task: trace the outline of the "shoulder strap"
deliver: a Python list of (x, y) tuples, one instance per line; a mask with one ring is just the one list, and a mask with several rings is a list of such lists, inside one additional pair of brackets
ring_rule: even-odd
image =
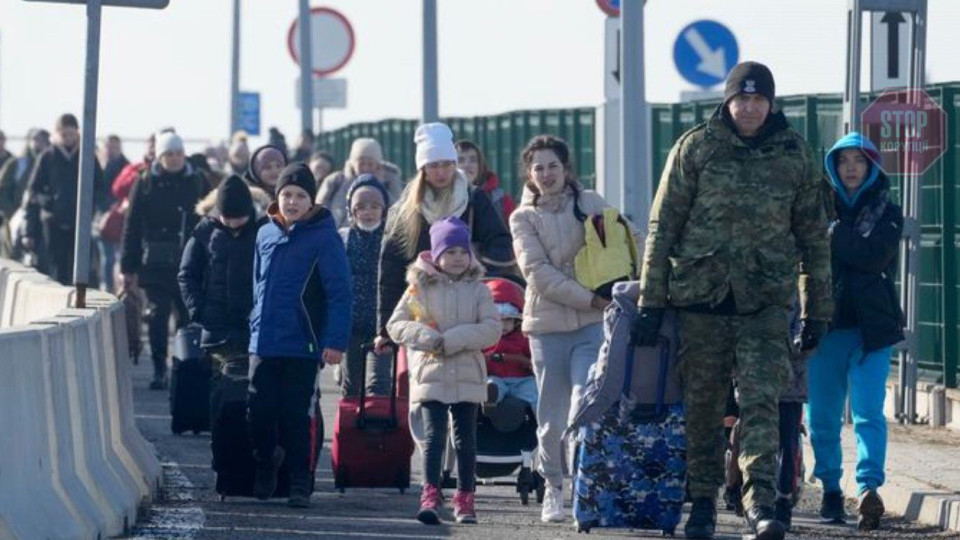
[(574, 187), (574, 195), (573, 212), (576, 219), (581, 222), (585, 222), (587, 218), (586, 214), (584, 214), (580, 207), (580, 190)]

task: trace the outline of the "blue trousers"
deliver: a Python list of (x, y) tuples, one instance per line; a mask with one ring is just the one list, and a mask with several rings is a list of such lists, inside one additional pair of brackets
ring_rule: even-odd
[(861, 333), (856, 329), (834, 330), (823, 337), (816, 352), (808, 361), (809, 402), (806, 408), (815, 460), (814, 475), (822, 481), (824, 491), (841, 491), (842, 459), (841, 436), (845, 401), (849, 392), (857, 447), (856, 481), (860, 492), (880, 487), (886, 478), (884, 473), (887, 442), (887, 425), (883, 410), (886, 382), (890, 369), (891, 346), (865, 353)]

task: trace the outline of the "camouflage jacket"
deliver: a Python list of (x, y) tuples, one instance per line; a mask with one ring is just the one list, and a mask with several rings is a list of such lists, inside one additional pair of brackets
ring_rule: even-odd
[(771, 112), (772, 130), (754, 147), (748, 146), (728, 125), (718, 111), (710, 120), (683, 134), (671, 150), (652, 207), (641, 278), (641, 307), (718, 306), (732, 290), (738, 314), (751, 313), (770, 305), (789, 307), (799, 284), (803, 318), (830, 320), (832, 312), (830, 253), (826, 219), (821, 197), (821, 167), (803, 138), (789, 126), (781, 111)]

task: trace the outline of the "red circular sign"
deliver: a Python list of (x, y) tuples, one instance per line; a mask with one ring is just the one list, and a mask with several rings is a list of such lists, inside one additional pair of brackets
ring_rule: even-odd
[(877, 165), (889, 175), (921, 176), (939, 160), (947, 150), (947, 115), (937, 102), (922, 87), (885, 90), (863, 110), (860, 117), (861, 133), (878, 148), (881, 160)]
[[(344, 15), (333, 9), (325, 7), (315, 7), (310, 9), (311, 31), (311, 39), (316, 44), (318, 39), (327, 40), (320, 49), (324, 54), (315, 54), (318, 47), (314, 46), (314, 52), (312, 56), (313, 74), (319, 77), (327, 76), (340, 70), (348, 63), (355, 49), (355, 36), (352, 26)], [(291, 23), (287, 38), (289, 51), (294, 61), (299, 65), (299, 17)], [(329, 30), (325, 32), (317, 32), (318, 28)]]

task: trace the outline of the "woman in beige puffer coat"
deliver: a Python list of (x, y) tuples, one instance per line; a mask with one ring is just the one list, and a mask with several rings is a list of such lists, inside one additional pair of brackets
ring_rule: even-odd
[(576, 281), (573, 260), (585, 244), (583, 223), (577, 218), (575, 207), (585, 216), (601, 213), (608, 205), (599, 194), (582, 188), (573, 179), (569, 149), (563, 140), (550, 136), (538, 136), (531, 140), (522, 153), (522, 160), (527, 179), (520, 205), (509, 218), (515, 254), (522, 273), (527, 282), (522, 328), (529, 338), (539, 393), (537, 412), (539, 471), (548, 483), (540, 518), (543, 522), (563, 521), (564, 513), (561, 492), (565, 454), (561, 442), (562, 434), (567, 427), (571, 410), (575, 411), (590, 368), (596, 360), (603, 338), (602, 322), (603, 309), (610, 303)]
[[(391, 339), (409, 351), (410, 401), (421, 409), (424, 482), (418, 519), (427, 524), (438, 524), (441, 499), (439, 490), (444, 449), (446, 444), (448, 415), (452, 415), (458, 468), (458, 490), (453, 499), (454, 514), (458, 522), (476, 522), (473, 493), (475, 488), (477, 407), (486, 397), (486, 365), (482, 350), (499, 341), (502, 325), (489, 290), (480, 279), (484, 271), (471, 252), (471, 234), (467, 225), (454, 216), (436, 221), (430, 228), (431, 250), (420, 254), (409, 268), (407, 275), (408, 286), (387, 324), (387, 331)], [(411, 426), (411, 431), (418, 432), (417, 426)]]

